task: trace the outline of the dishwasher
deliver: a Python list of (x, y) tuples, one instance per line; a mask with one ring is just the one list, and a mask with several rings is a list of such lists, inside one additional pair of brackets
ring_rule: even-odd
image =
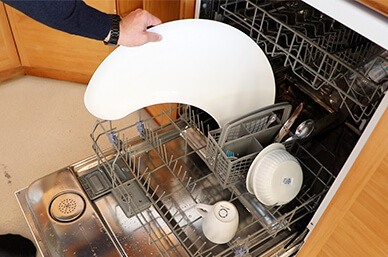
[[(202, 2), (201, 17), (220, 21), (236, 27), (251, 37), (267, 55), (274, 71), (276, 83), (276, 103), (250, 113), (219, 128), (211, 116), (202, 110), (189, 105), (171, 104), (170, 108), (153, 117), (139, 117), (139, 121), (133, 124), (119, 125), (115, 121), (97, 120), (91, 130), (91, 142), (95, 155), (45, 176), (15, 193), (42, 256), (232, 256), (236, 257), (251, 256), (275, 257), (296, 255), (309, 231), (308, 225), (345, 163), (385, 94), (388, 83), (388, 55), (386, 50), (301, 1), (237, 0), (218, 1), (206, 0)], [(274, 141), (280, 130), (301, 103), (303, 108), (290, 130), (294, 132), (297, 124), (309, 119), (314, 119), (315, 128), (308, 137), (298, 140), (286, 140), (296, 135), (290, 132), (281, 143), (288, 152), (297, 159), (303, 171), (303, 182), (299, 192), (289, 203), (278, 205), (265, 205), (247, 191), (246, 181), (249, 168), (257, 155)], [(202, 230), (203, 218), (194, 207), (199, 203), (211, 205), (220, 201), (228, 201), (236, 206), (240, 219), (234, 238), (223, 245), (208, 241)]]

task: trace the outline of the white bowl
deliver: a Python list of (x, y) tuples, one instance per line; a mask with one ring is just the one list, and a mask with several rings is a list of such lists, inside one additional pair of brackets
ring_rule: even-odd
[(246, 186), (249, 193), (254, 194), (253, 175), (256, 171), (258, 167), (259, 163), (263, 156), (264, 156), (271, 151), (278, 149), (282, 149), (285, 150), (285, 148), (283, 144), (279, 143), (274, 143), (270, 145), (269, 145), (259, 152), (259, 153), (255, 158), (249, 168), (247, 175), (246, 182)]
[(253, 190), (256, 197), (259, 201), (265, 205), (282, 205), (287, 203), (294, 199), (299, 192), (301, 188), (303, 180), (303, 173), (300, 165), (296, 158), (284, 149), (278, 146), (270, 146), (272, 150), (268, 151), (262, 155), (252, 168), (250, 176), (250, 189)]
[(144, 107), (164, 103), (181, 103), (195, 106), (205, 111), (213, 117), (221, 127), (227, 122), (255, 110), (274, 103), (275, 95), (275, 82), (273, 73), (270, 63), (262, 50), (251, 38), (239, 30), (227, 24), (211, 20), (190, 19), (168, 22), (154, 27), (149, 30), (163, 35), (162, 41), (150, 43), (137, 47), (119, 47), (110, 54), (97, 69), (90, 81), (84, 96), (85, 105), (89, 112), (101, 119), (116, 120)]

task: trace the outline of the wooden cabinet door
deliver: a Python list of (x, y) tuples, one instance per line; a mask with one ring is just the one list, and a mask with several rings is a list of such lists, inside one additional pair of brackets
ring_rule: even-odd
[[(114, 48), (106, 46), (102, 42), (73, 35), (55, 30), (37, 22), (11, 7), (7, 6), (7, 12), (20, 56), (21, 62), (24, 67), (27, 74), (38, 76), (84, 83), (88, 83), (93, 73), (99, 65)], [(86, 3), (104, 12), (111, 13), (116, 13), (116, 4), (114, 0), (106, 0), (102, 1), (96, 0), (87, 0)]]
[(298, 257), (344, 257), (367, 256), (379, 257), (388, 256), (388, 139), (387, 133), (388, 129), (388, 111), (385, 111), (379, 122), (369, 138), (337, 192), (313, 231), (298, 255)]
[(142, 9), (143, 9), (143, 0), (117, 0), (117, 13), (122, 17), (126, 15), (130, 12), (135, 10), (139, 8)]
[(117, 0), (118, 12), (121, 16), (123, 16), (136, 9), (139, 8), (145, 9), (162, 20), (162, 22), (166, 22), (179, 19), (183, 19), (194, 18), (195, 6), (195, 0)]
[(0, 2), (0, 82), (16, 76), (25, 74), (21, 65), (15, 44), (7, 17), (4, 4)]
[[(69, 34), (55, 30), (35, 21), (18, 11), (6, 5), (6, 9), (18, 51), (20, 56), (21, 64), (24, 68), (27, 74), (38, 76), (84, 83), (88, 83), (92, 75), (101, 62), (115, 49), (105, 45), (101, 42)], [(101, 11), (109, 13), (118, 13), (123, 16), (137, 8), (142, 8), (146, 9), (155, 15), (161, 18), (163, 22), (183, 18), (192, 18), (194, 15), (194, 0), (116, 0), (85, 0), (86, 3)], [(7, 16), (1, 15), (2, 18)]]
[(144, 9), (148, 11), (162, 20), (162, 22), (166, 22), (180, 19), (180, 0), (144, 0), (143, 5), (144, 5)]

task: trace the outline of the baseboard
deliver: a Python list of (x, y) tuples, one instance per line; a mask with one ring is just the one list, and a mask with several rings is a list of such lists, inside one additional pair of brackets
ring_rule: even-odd
[(0, 82), (1, 82), (17, 77), (25, 75), (25, 71), (23, 67), (21, 66), (19, 66), (14, 68), (2, 71), (0, 71)]
[(87, 74), (79, 73), (64, 71), (53, 69), (34, 67), (28, 67), (24, 67), (26, 75), (29, 75), (54, 79), (67, 81), (85, 84), (88, 84), (91, 78), (92, 74)]

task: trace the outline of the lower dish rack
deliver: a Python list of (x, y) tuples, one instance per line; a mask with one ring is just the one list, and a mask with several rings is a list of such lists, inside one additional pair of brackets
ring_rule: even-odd
[[(91, 134), (94, 149), (101, 168), (107, 175), (117, 199), (121, 199), (120, 210), (127, 216), (120, 220), (110, 221), (106, 214), (100, 213), (104, 218), (124, 256), (271, 256), (265, 254), (276, 245), (279, 253), (294, 246), (293, 239), (304, 231), (299, 226), (312, 215), (336, 176), (301, 145), (294, 143), (286, 148), (297, 158), (303, 169), (304, 181), (301, 191), (293, 201), (283, 206), (263, 206), (245, 189), (245, 181), (237, 181), (226, 188), (220, 183), (217, 177), (209, 168), (207, 161), (207, 138), (203, 132), (205, 126), (197, 114), (193, 114), (190, 106), (179, 106), (150, 119), (141, 121), (124, 128), (116, 127), (113, 121), (97, 121)], [(235, 237), (226, 244), (215, 244), (207, 240), (201, 229), (202, 219), (195, 209), (197, 203), (213, 204), (221, 200), (231, 201), (237, 208), (240, 218), (238, 230)], [(135, 243), (131, 237), (141, 232), (147, 236), (147, 242), (135, 242), (143, 246), (130, 245), (129, 241)], [(117, 163), (123, 164), (130, 175), (123, 179), (116, 175)], [(137, 196), (128, 184), (134, 184), (144, 194), (143, 198)], [(139, 136), (129, 139), (124, 136), (129, 131), (139, 131)], [(128, 229), (128, 220), (137, 226), (136, 230)], [(94, 200), (98, 208), (100, 203), (98, 198)], [(135, 255), (132, 249), (142, 249)], [(156, 123), (162, 117), (162, 125)], [(102, 150), (110, 145), (109, 150)], [(116, 209), (113, 216), (118, 215)]]

